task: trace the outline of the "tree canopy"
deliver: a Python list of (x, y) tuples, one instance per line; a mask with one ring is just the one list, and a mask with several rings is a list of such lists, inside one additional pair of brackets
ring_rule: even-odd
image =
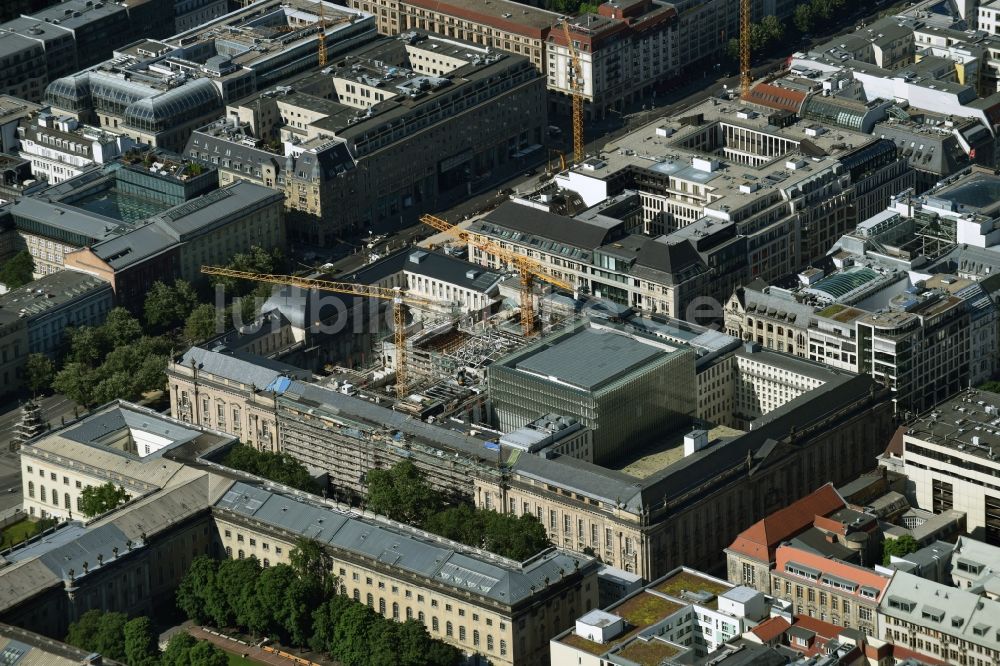
[(886, 538), (883, 542), (883, 565), (889, 566), (892, 556), (901, 557), (917, 551), (920, 547), (918, 542), (910, 534), (905, 534), (897, 538)]
[(163, 328), (179, 325), (184, 322), (198, 304), (198, 295), (192, 286), (186, 280), (176, 279), (172, 286), (160, 281), (155, 282), (146, 297), (144, 304), (144, 315), (147, 325), (154, 327)]
[(32, 256), (26, 249), (17, 253), (5, 262), (0, 265), (0, 282), (11, 289), (19, 287), (31, 282), (33, 278), (34, 264)]
[(67, 351), (63, 359), (64, 367), (52, 378), (51, 387), (87, 407), (118, 399), (137, 399), (146, 391), (163, 388), (166, 384), (165, 370), (172, 342), (168, 338), (144, 336), (140, 322), (124, 308), (114, 308), (101, 326), (84, 326), (68, 330)]
[(224, 465), (308, 492), (315, 492), (319, 490), (316, 483), (303, 464), (288, 454), (265, 451), (260, 451), (248, 445), (238, 442), (227, 454), (223, 461)]
[(120, 487), (109, 481), (99, 486), (88, 486), (81, 492), (81, 510), (87, 518), (103, 514), (127, 502), (131, 498), (124, 488)]
[(25, 379), (28, 387), (32, 394), (36, 396), (48, 389), (51, 385), (55, 375), (55, 365), (49, 357), (43, 354), (37, 353), (31, 353), (26, 360), (25, 373)]
[[(337, 592), (336, 582), (330, 571), (331, 564), (319, 543), (302, 539), (290, 553), (291, 565), (279, 564), (262, 568), (254, 557), (217, 562), (205, 556), (196, 557), (177, 592), (178, 607), (197, 623), (209, 621), (218, 626), (233, 627), (257, 636), (266, 635), (292, 647), (311, 647), (348, 666), (379, 666), (387, 664), (446, 666), (458, 663), (461, 655), (457, 649), (431, 638), (422, 624), (412, 619), (402, 624), (383, 617), (371, 608)], [(162, 662), (164, 666), (183, 663), (167, 660), (172, 648), (168, 647)], [(323, 576), (328, 576), (331, 584), (323, 585)]]
[(84, 650), (92, 652), (97, 652), (110, 659), (120, 661), (126, 661), (125, 642), (125, 629), (129, 619), (125, 614), (116, 612), (106, 612), (96, 609), (92, 609), (83, 614), (77, 622), (71, 624), (66, 638), (66, 642)]
[(430, 487), (421, 473), (412, 462), (405, 460), (386, 470), (372, 470), (367, 474), (368, 490), (366, 504), (369, 509), (398, 521), (418, 525), (422, 525), (427, 518), (442, 507), (442, 497)]

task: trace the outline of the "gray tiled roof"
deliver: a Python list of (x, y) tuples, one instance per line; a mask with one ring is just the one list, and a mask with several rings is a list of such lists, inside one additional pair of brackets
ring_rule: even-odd
[(238, 481), (215, 505), (219, 509), (233, 511), (275, 528), (291, 531), (329, 545), (444, 584), (485, 596), (505, 604), (515, 604), (546, 588), (546, 581), (559, 582), (561, 572), (571, 573), (578, 567), (596, 567), (594, 560), (552, 550), (536, 559), (521, 563), (464, 548), (458, 544), (395, 524), (374, 522), (329, 507), (282, 495)]
[(404, 248), (349, 275), (344, 276), (344, 280), (366, 284), (376, 284), (395, 274), (405, 271), (456, 285), (462, 288), (482, 293), (490, 292), (503, 280), (503, 276), (499, 273), (485, 269), (480, 265), (439, 252), (412, 248)]
[(503, 203), (480, 221), (472, 225), (472, 230), (491, 225), (497, 225), (513, 231), (534, 235), (571, 246), (593, 250), (606, 243), (623, 223), (617, 220), (607, 221), (596, 220), (584, 221), (553, 214), (513, 202)]
[(191, 366), (193, 362), (201, 372), (263, 389), (280, 376), (308, 379), (310, 373), (297, 367), (252, 354), (225, 349), (210, 350), (199, 347), (191, 347), (181, 358), (179, 363), (187, 367)]

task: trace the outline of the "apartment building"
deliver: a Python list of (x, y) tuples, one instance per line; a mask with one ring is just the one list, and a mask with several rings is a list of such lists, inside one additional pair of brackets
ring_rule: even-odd
[(136, 145), (131, 138), (108, 132), (101, 129), (80, 124), (75, 118), (56, 116), (44, 109), (29, 122), (22, 124), (18, 129), (19, 155), (30, 162), (34, 177), (55, 184), (79, 175), (94, 165), (104, 165), (120, 157)]
[(325, 73), (315, 73), (227, 108), (227, 119), (194, 133), (185, 154), (221, 170), (223, 179), (242, 178), (281, 189), (285, 194), (292, 237), (312, 245), (325, 246), (347, 230), (393, 231), (416, 221), (425, 210), (447, 207), (488, 182), (499, 182), (519, 171), (541, 148), (547, 123), (543, 79), (524, 57), (493, 51), (481, 46), (410, 31), (396, 39), (384, 38), (344, 56)]
[(865, 567), (847, 563), (803, 548), (779, 546), (776, 551), (775, 566), (771, 573), (770, 593), (776, 598), (792, 603), (797, 615), (806, 615), (844, 627), (857, 629), (867, 636), (877, 636), (877, 611), (890, 577)]
[[(581, 81), (586, 115), (597, 118), (604, 117), (608, 110), (620, 110), (627, 104), (646, 99), (652, 100), (657, 82), (679, 73), (676, 26), (678, 11), (674, 6), (650, 0), (633, 0), (629, 2), (608, 2), (600, 4), (596, 11), (565, 19), (573, 47), (572, 51), (562, 21), (550, 30), (545, 43), (547, 86), (549, 90), (562, 96), (561, 107), (569, 107), (575, 90), (574, 79)], [(581, 71), (576, 73), (573, 56), (574, 49), (579, 59)]]
[[(129, 136), (137, 142), (181, 153), (193, 130), (222, 116), (226, 104), (315, 68), (318, 55), (315, 26), (319, 19), (316, 3), (303, 0), (272, 2), (233, 13), (162, 41), (145, 39), (117, 48), (112, 58), (88, 69), (56, 79), (45, 89), (45, 100), (57, 113), (66, 114), (105, 130)], [(330, 58), (375, 38), (374, 20), (367, 16), (324, 2), (325, 17), (324, 36)]]
[[(706, 298), (715, 298), (721, 303), (745, 278), (747, 270), (746, 239), (738, 236), (735, 224), (705, 217), (671, 234), (655, 236), (631, 233), (628, 219), (585, 213), (569, 218), (515, 202), (505, 202), (469, 227), (471, 233), (539, 261), (550, 274), (574, 285), (577, 291), (652, 314), (710, 324), (721, 315)], [(470, 261), (495, 269), (503, 268), (504, 264), (491, 254), (471, 245), (468, 249)]]
[(890, 197), (911, 182), (894, 159), (886, 159), (888, 147), (876, 146), (876, 138), (846, 130), (831, 132), (783, 112), (762, 113), (732, 102), (711, 100), (690, 109), (684, 118), (658, 120), (607, 145), (599, 158), (593, 158), (554, 178), (558, 186), (579, 194), (590, 206), (627, 188), (637, 190), (642, 198), (644, 229), (651, 235), (672, 232), (704, 217), (736, 225), (736, 234), (745, 238), (749, 276), (769, 279), (795, 271), (824, 256), (833, 241), (856, 224), (855, 200), (860, 193), (868, 206), (881, 199), (887, 206)]
[[(575, 663), (590, 666), (612, 663), (662, 663), (666, 660), (696, 664), (767, 617), (768, 605), (763, 594), (747, 587), (736, 587), (698, 571), (681, 566), (604, 609), (596, 609), (576, 619), (575, 627), (553, 637), (549, 645), (552, 664)], [(752, 663), (772, 663), (755, 652)]]
[(1000, 545), (1000, 489), (994, 479), (997, 466), (994, 448), (1000, 444), (997, 440), (1000, 435), (994, 424), (1000, 419), (1000, 396), (983, 391), (967, 390), (941, 402), (908, 423), (902, 442), (902, 450), (891, 456), (913, 485), (917, 506), (936, 514), (952, 510), (965, 511), (967, 530), (982, 534), (982, 540), (991, 545)]
[(879, 638), (933, 659), (956, 665), (988, 666), (1000, 659), (1000, 640), (995, 625), (995, 618), (1000, 616), (1000, 603), (991, 598), (924, 579), (905, 572), (895, 572), (883, 595), (878, 610)]

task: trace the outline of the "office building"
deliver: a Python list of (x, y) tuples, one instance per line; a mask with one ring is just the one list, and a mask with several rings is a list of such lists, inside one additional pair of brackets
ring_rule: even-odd
[(89, 170), (82, 175), (33, 193), (0, 210), (0, 216), (8, 216), (34, 260), (36, 273), (42, 275), (68, 268), (99, 277), (112, 285), (117, 303), (132, 307), (140, 307), (151, 284), (179, 277), (192, 282), (201, 279), (200, 266), (227, 262), (233, 254), (257, 246), (270, 249), (284, 247), (285, 235), (281, 194), (252, 183), (240, 182), (219, 188), (215, 171), (165, 153), (130, 153), (102, 168)]
[(0, 25), (0, 77), (0, 88), (3, 92), (35, 102), (41, 100), (47, 84), (61, 77), (92, 66), (112, 56), (113, 49), (140, 38), (163, 38), (175, 33), (175, 0), (130, 0), (126, 2), (106, 2), (98, 0), (66, 0), (33, 12), (23, 14)]
[(13, 154), (17, 152), (19, 141), (18, 130), (19, 126), (40, 110), (41, 106), (16, 97), (5, 95), (0, 95), (0, 153), (6, 153)]
[[(57, 113), (71, 115), (86, 123), (129, 136), (137, 142), (178, 152), (182, 151), (192, 131), (223, 115), (226, 104), (316, 67), (318, 54), (316, 31), (319, 18), (315, 3), (299, 0), (290, 3), (274, 1), (239, 11), (162, 41), (145, 39), (117, 48), (112, 58), (95, 67), (56, 79), (45, 89), (45, 100)], [(324, 36), (329, 57), (334, 57), (375, 37), (373, 18), (325, 3)]]
[(23, 384), (23, 367), (29, 354), (40, 353), (55, 359), (60, 351), (66, 330), (71, 327), (100, 325), (113, 304), (113, 294), (109, 285), (98, 278), (71, 271), (58, 271), (44, 276), (21, 287), (13, 289), (0, 296), (0, 339), (0, 373), (4, 393), (17, 391)]
[(488, 373), (488, 387), (496, 423), (503, 433), (518, 429), (549, 413), (570, 416), (593, 431), (593, 456), (596, 463), (603, 464), (626, 457), (663, 432), (679, 427), (694, 415), (696, 405), (694, 391), (694, 354), (691, 350), (665, 345), (657, 339), (586, 325), (547, 336), (490, 366)]
[(415, 222), (423, 211), (448, 207), (487, 183), (499, 182), (522, 170), (526, 161), (540, 151), (547, 122), (543, 79), (524, 57), (495, 52), (475, 45), (413, 31), (394, 39), (384, 38), (341, 57), (327, 70), (297, 79), (289, 84), (227, 107), (225, 119), (194, 132), (185, 154), (219, 169), (222, 181), (248, 179), (283, 191), (289, 211), (289, 230), (295, 240), (314, 246), (328, 245), (343, 232), (395, 230)]
[(1000, 453), (1000, 432), (994, 424), (1000, 417), (1000, 395), (983, 391), (968, 390), (958, 393), (910, 421), (903, 435), (901, 450), (891, 454), (900, 472), (906, 475), (913, 487), (913, 494), (919, 507), (937, 514), (951, 510), (965, 512), (967, 529), (989, 544), (1000, 545), (1000, 494), (995, 487), (994, 478), (998, 465), (994, 448)]
[(108, 132), (101, 129), (80, 124), (75, 118), (55, 116), (46, 109), (37, 114), (31, 121), (23, 123), (18, 129), (19, 155), (29, 161), (35, 177), (55, 184), (79, 175), (94, 165), (104, 165), (120, 157), (126, 152), (135, 147), (135, 143), (128, 137)]

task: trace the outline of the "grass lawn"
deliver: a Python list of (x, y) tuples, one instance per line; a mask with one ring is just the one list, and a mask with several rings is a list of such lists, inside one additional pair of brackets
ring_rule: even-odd
[(260, 662), (242, 657), (240, 653), (235, 653), (224, 649), (228, 658), (228, 662), (229, 666), (265, 666)]
[(3, 529), (2, 538), (3, 547), (7, 547), (19, 543), (35, 535), (40, 531), (37, 523), (26, 518), (22, 520), (12, 524)]

